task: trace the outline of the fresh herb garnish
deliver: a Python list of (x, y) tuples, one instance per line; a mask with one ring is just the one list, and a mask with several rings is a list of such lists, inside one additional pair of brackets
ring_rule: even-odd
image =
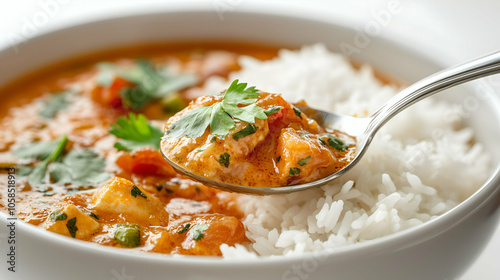
[(115, 64), (109, 63), (102, 63), (98, 65), (101, 71), (98, 81), (105, 86), (111, 84), (109, 77), (111, 72), (112, 73), (134, 84), (134, 86), (125, 88), (120, 92), (124, 105), (135, 110), (140, 109), (151, 101), (168, 95), (196, 84), (199, 81), (197, 76), (185, 74), (176, 74), (165, 71), (168, 69), (155, 69), (151, 63), (140, 58), (132, 68), (125, 68)]
[(305, 158), (298, 161), (298, 163), (300, 166), (304, 166), (311, 158), (311, 156), (309, 156)]
[(55, 222), (55, 221), (59, 221), (66, 220), (68, 215), (61, 211), (63, 210), (61, 209), (55, 211), (50, 214), (50, 219)]
[(139, 195), (143, 197), (143, 198), (147, 198), (147, 197), (138, 187), (134, 185), (131, 191), (131, 195), (135, 197), (137, 197), (137, 195)]
[(289, 176), (294, 176), (299, 174), (301, 170), (299, 168), (293, 167), (295, 168), (290, 168), (289, 172)]
[(48, 100), (44, 102), (43, 107), (39, 113), (41, 117), (48, 118), (52, 118), (60, 111), (68, 107), (69, 104), (67, 100), (67, 95), (73, 92), (69, 91), (62, 91), (64, 92), (55, 93), (50, 96)]
[(160, 147), (160, 142), (163, 135), (162, 131), (148, 124), (145, 116), (141, 114), (137, 115), (130, 113), (128, 120), (126, 117), (122, 117), (117, 121), (116, 125), (112, 125), (112, 129), (109, 132), (119, 138), (123, 139), (125, 141), (116, 142), (114, 146), (119, 150), (129, 151), (146, 146), (150, 146), (158, 150)]
[(237, 141), (241, 138), (252, 134), (256, 132), (258, 128), (254, 125), (250, 124), (246, 126), (246, 127), (239, 131), (233, 134), (233, 139)]
[(342, 141), (338, 138), (333, 136), (333, 135), (328, 134), (327, 136), (328, 138), (327, 140), (329, 145), (334, 148), (342, 152), (347, 150), (348, 148), (348, 146), (346, 145), (344, 145), (343, 141)]
[(220, 164), (225, 166), (227, 168), (229, 165), (229, 159), (230, 155), (228, 153), (224, 153), (222, 154), (221, 154), (219, 158), (219, 162)]
[(65, 143), (62, 144), (66, 144), (67, 140), (66, 136), (64, 136), (54, 141), (38, 142), (33, 142), (25, 145), (17, 149), (13, 152), (16, 157), (23, 159), (33, 159), (44, 160), (52, 155), (56, 150), (61, 143), (61, 141)]
[(87, 214), (91, 217), (96, 218), (94, 219), (99, 220), (99, 216), (96, 214), (92, 212), (90, 212)]
[(20, 148), (14, 152), (14, 155), (21, 158), (29, 158), (43, 160), (34, 167), (30, 167), (26, 166), (22, 168), (23, 170), (22, 174), (28, 177), (28, 182), (32, 185), (37, 185), (41, 184), (45, 182), (46, 173), (48, 165), (53, 161), (59, 158), (62, 153), (67, 142), (68, 141), (66, 136), (64, 136), (59, 139), (55, 141), (45, 142), (37, 142), (28, 144)]
[(182, 234), (186, 232), (187, 232), (191, 225), (190, 223), (187, 223), (182, 229), (178, 231), (178, 234)]
[(323, 139), (319, 138), (318, 137), (319, 142), (324, 146), (326, 146), (326, 143)]
[(117, 224), (116, 229), (114, 234), (114, 238), (117, 242), (123, 246), (128, 247), (136, 247), (140, 245), (140, 234), (141, 236), (140, 227), (137, 225), (123, 224)]
[(28, 176), (28, 182), (32, 185), (39, 185), (47, 182), (46, 174), (48, 170), (51, 179), (56, 183), (71, 183), (77, 185), (83, 185), (101, 182), (109, 178), (110, 174), (104, 172), (105, 161), (94, 152), (88, 149), (74, 150), (70, 151), (66, 156), (61, 156), (68, 141), (65, 135), (56, 141), (44, 142), (35, 142), (22, 147), (13, 153), (20, 158), (28, 158), (42, 160), (33, 167), (25, 166), (18, 166), (22, 176)]
[(284, 107), (280, 106), (275, 106), (271, 107), (265, 110), (264, 112), (266, 115), (270, 115), (275, 113), (282, 109)]
[(194, 139), (200, 137), (204, 133), (208, 126), (210, 126), (210, 132), (219, 137), (223, 138), (227, 135), (229, 131), (235, 128), (235, 119), (246, 122), (251, 124), (255, 124), (255, 118), (262, 119), (268, 119), (264, 109), (254, 104), (259, 94), (255, 87), (247, 87), (247, 83), (238, 83), (238, 80), (234, 80), (230, 86), (224, 94), (222, 101), (209, 106), (205, 106), (193, 109), (176, 122), (172, 124), (166, 132), (165, 137), (178, 137), (187, 136)]
[(79, 229), (76, 226), (76, 224), (77, 218), (75, 217), (69, 220), (68, 221), (66, 225), (67, 229), (69, 230), (70, 234), (74, 239), (76, 235), (76, 231)]
[(48, 169), (51, 177), (55, 183), (71, 183), (75, 185), (86, 185), (94, 183), (98, 183), (107, 180), (111, 175), (108, 173), (104, 172), (105, 160), (99, 157), (98, 154), (91, 150), (87, 149), (80, 149), (78, 150), (71, 150), (67, 155), (63, 157), (61, 162), (53, 162)]
[(210, 227), (206, 224), (197, 224), (199, 225), (194, 225), (192, 229), (193, 231), (193, 238), (196, 242), (197, 241), (201, 240), (204, 236), (204, 231), (208, 229)]
[(302, 115), (302, 113), (299, 109), (294, 107), (293, 110), (297, 116), (301, 119), (302, 119), (301, 113)]
[(216, 141), (217, 139), (217, 137), (215, 136), (213, 136), (210, 141), (212, 143)]
[(277, 164), (281, 159), (281, 156), (278, 156), (276, 159)]

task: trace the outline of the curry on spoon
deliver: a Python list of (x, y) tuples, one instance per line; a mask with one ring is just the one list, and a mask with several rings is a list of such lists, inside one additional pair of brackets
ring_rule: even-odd
[(444, 89), (472, 80), (500, 72), (500, 52), (496, 52), (455, 67), (444, 70), (421, 80), (400, 92), (369, 117), (361, 118), (339, 115), (310, 108), (304, 103), (293, 105), (285, 101), (278, 95), (258, 91), (235, 79), (226, 92), (216, 96), (204, 96), (197, 99), (167, 122), (161, 144), (161, 152), (168, 163), (179, 172), (203, 183), (223, 190), (263, 195), (293, 192), (323, 185), (343, 175), (359, 161), (379, 128), (395, 115), (411, 105)]

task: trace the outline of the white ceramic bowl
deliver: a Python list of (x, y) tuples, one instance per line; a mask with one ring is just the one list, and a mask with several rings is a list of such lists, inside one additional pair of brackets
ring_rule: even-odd
[[(488, 241), (499, 219), (500, 193), (500, 177), (499, 166), (495, 166), (495, 171), (479, 191), (449, 212), (436, 219), (411, 229), (371, 241), (339, 248), (330, 252), (305, 254), (299, 257), (285, 257), (239, 260), (199, 257), (181, 257), (131, 252), (127, 250), (107, 247), (64, 237), (18, 221), (16, 231), (17, 247), (17, 273), (7, 272), (5, 262), (7, 245), (5, 239), (0, 242), (2, 257), (0, 279), (264, 279), (453, 279), (465, 271)], [(291, 47), (320, 42), (337, 51), (343, 42), (353, 45), (356, 32), (351, 26), (331, 20), (319, 21), (311, 18), (245, 11), (226, 12), (222, 21), (215, 10), (195, 10), (191, 9), (145, 14), (116, 18), (75, 26), (36, 37), (19, 46), (19, 54), (11, 48), (0, 51), (0, 86), (35, 69), (69, 58), (98, 51), (142, 43), (182, 41), (225, 40)], [(382, 71), (411, 82), (442, 68), (449, 63), (414, 46), (410, 47), (390, 39), (371, 36), (369, 44), (360, 48), (360, 52), (351, 57), (355, 60), (370, 63)], [(478, 83), (470, 88), (453, 89), (453, 95), (444, 93), (438, 97), (457, 103), (476, 102), (467, 121), (475, 130), (478, 139), (484, 144), (496, 163), (500, 162), (500, 148), (496, 143), (500, 136), (500, 97), (489, 92), (486, 87)], [(1, 213), (1, 221), (6, 224), (6, 215)]]

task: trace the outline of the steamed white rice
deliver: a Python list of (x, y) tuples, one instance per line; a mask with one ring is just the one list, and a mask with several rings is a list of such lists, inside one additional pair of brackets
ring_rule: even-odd
[[(239, 204), (246, 217), (243, 221), (247, 230), (247, 236), (252, 242), (250, 246), (221, 247), (224, 256), (229, 258), (256, 256), (291, 255), (328, 249), (378, 238), (419, 225), (436, 217), (451, 209), (473, 193), (485, 181), (491, 167), (489, 160), (480, 143), (474, 143), (472, 129), (460, 127), (455, 118), (445, 117), (452, 105), (432, 100), (424, 100), (391, 120), (377, 135), (363, 159), (353, 170), (336, 182), (319, 188), (291, 194), (260, 197), (243, 195), (239, 199)], [(217, 92), (224, 88), (234, 79), (249, 83), (264, 91), (282, 94), (288, 101), (294, 102), (304, 99), (313, 107), (350, 115), (365, 116), (375, 110), (397, 92), (398, 88), (381, 84), (375, 77), (370, 66), (363, 66), (358, 70), (353, 69), (348, 61), (339, 54), (331, 53), (322, 45), (306, 46), (298, 51), (281, 50), (277, 58), (264, 62), (248, 57), (241, 58), (242, 69), (231, 74), (229, 79), (212, 78), (207, 81), (205, 92)]]

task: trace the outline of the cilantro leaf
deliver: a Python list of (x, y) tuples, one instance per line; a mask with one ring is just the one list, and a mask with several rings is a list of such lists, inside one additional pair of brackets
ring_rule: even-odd
[(205, 224), (197, 224), (199, 225), (194, 225), (192, 229), (193, 231), (193, 238), (196, 242), (197, 241), (201, 240), (204, 236), (204, 231), (206, 231), (209, 227), (209, 225)]
[(99, 83), (108, 87), (111, 83), (109, 77), (110, 72), (134, 84), (135, 86), (125, 88), (120, 92), (124, 105), (135, 110), (139, 110), (151, 101), (155, 99), (161, 98), (175, 92), (196, 84), (199, 80), (197, 76), (188, 74), (176, 74), (155, 69), (151, 63), (143, 59), (139, 59), (133, 67), (129, 68), (125, 68), (115, 64), (109, 63), (100, 63), (98, 66), (101, 72), (97, 79)]
[(99, 216), (96, 214), (92, 212), (90, 212), (87, 214), (91, 217), (96, 218), (94, 219), (99, 220)]
[(186, 232), (187, 232), (191, 225), (192, 224), (188, 223), (187, 224), (186, 223), (182, 229), (178, 231), (178, 234), (182, 234)]
[(61, 211), (63, 210), (61, 209), (55, 211), (50, 214), (50, 219), (55, 222), (56, 221), (62, 220), (66, 220), (67, 218), (67, 214)]
[(39, 163), (35, 167), (23, 166), (18, 167), (22, 170), (21, 176), (28, 176), (28, 182), (32, 185), (37, 185), (42, 184), (45, 180), (46, 173), (47, 167), (49, 163), (59, 158), (62, 153), (67, 142), (68, 141), (66, 136), (64, 136), (59, 139), (54, 141), (46, 142), (36, 142), (28, 144), (14, 151), (14, 155), (20, 158), (31, 159), (38, 159), (43, 161)]
[(33, 186), (47, 183), (47, 170), (53, 182), (62, 184), (69, 183), (77, 185), (83, 185), (101, 182), (109, 178), (110, 174), (103, 172), (105, 165), (104, 159), (98, 157), (96, 153), (88, 149), (74, 150), (70, 151), (67, 155), (62, 156), (65, 147), (68, 141), (67, 137), (63, 136), (59, 140), (48, 142), (36, 142), (20, 149), (17, 155), (24, 158), (30, 158), (44, 160), (37, 163), (34, 167), (24, 166), (18, 167), (21, 172), (20, 176), (28, 176), (28, 182)]
[(76, 226), (76, 222), (77, 218), (75, 217), (69, 220), (68, 221), (66, 225), (68, 230), (69, 230), (71, 236), (74, 238), (76, 237), (76, 231), (78, 231), (78, 228)]
[(35, 142), (27, 144), (17, 149), (13, 152), (16, 157), (23, 159), (34, 159), (43, 160), (49, 157), (55, 151), (58, 146), (61, 139), (56, 139), (58, 140), (43, 142)]
[(77, 185), (84, 185), (101, 182), (109, 178), (110, 174), (103, 171), (105, 166), (105, 160), (101, 158), (94, 152), (88, 149), (80, 149), (78, 150), (72, 150), (63, 158), (62, 163), (52, 163), (49, 167), (49, 173), (54, 181), (57, 183), (71, 183)]
[(194, 139), (200, 137), (205, 131), (211, 120), (212, 106), (204, 106), (202, 107), (196, 108), (190, 111), (186, 114), (179, 120), (170, 126), (166, 133), (165, 137), (175, 137), (179, 138), (183, 136), (187, 136)]
[(233, 139), (237, 141), (241, 138), (252, 134), (256, 132), (258, 128), (254, 125), (249, 124), (246, 127), (239, 131), (233, 134)]
[[(222, 109), (222, 103), (217, 103), (213, 105), (211, 117), (210, 121), (210, 125), (211, 133), (218, 136), (222, 138), (226, 135), (228, 131), (235, 128), (235, 123), (231, 116)], [(206, 127), (202, 130), (204, 131)]]
[(44, 102), (44, 106), (43, 107), (39, 113), (41, 117), (48, 118), (52, 118), (60, 111), (68, 107), (69, 104), (67, 100), (67, 95), (73, 92), (69, 91), (64, 91), (62, 92), (52, 94), (48, 100)]
[(219, 163), (227, 168), (228, 167), (230, 163), (229, 161), (230, 155), (228, 153), (224, 153), (222, 154), (221, 154), (218, 161), (219, 161)]
[(311, 156), (309, 156), (305, 158), (298, 161), (298, 164), (301, 166), (303, 166), (308, 163), (311, 158)]
[[(252, 124), (255, 123), (255, 118), (263, 119), (267, 119), (267, 115), (265, 114), (264, 109), (260, 107), (253, 103), (258, 99), (256, 99), (259, 95), (258, 90), (253, 87), (247, 87), (247, 83), (238, 83), (238, 80), (234, 80), (224, 95), (222, 102), (221, 101), (223, 110), (234, 118), (247, 122)], [(247, 106), (241, 107), (238, 105), (249, 105)]]
[(137, 195), (144, 197), (142, 198), (147, 198), (147, 197), (138, 187), (134, 185), (131, 191), (131, 195), (135, 197), (137, 197)]
[(126, 117), (122, 117), (117, 121), (116, 125), (112, 125), (112, 129), (109, 132), (119, 138), (123, 139), (124, 141), (115, 143), (115, 147), (119, 150), (129, 151), (146, 146), (150, 146), (158, 150), (160, 147), (160, 142), (163, 135), (162, 131), (148, 124), (148, 123), (144, 115), (140, 114), (137, 116), (130, 112), (128, 120)]
[(264, 109), (254, 104), (259, 94), (255, 87), (247, 87), (247, 83), (240, 83), (236, 78), (232, 83), (224, 94), (222, 101), (209, 106), (205, 106), (194, 109), (187, 113), (180, 119), (169, 127), (164, 137), (178, 137), (187, 136), (191, 138), (196, 138), (202, 136), (209, 124), (211, 133), (223, 139), (231, 130), (235, 128), (235, 119), (246, 122), (251, 124), (255, 124), (255, 118), (262, 119), (267, 119), (267, 115)]
[(301, 170), (299, 168), (293, 167), (294, 168), (290, 168), (289, 172), (289, 176), (294, 176), (300, 174)]
[(302, 119), (302, 115), (301, 117), (302, 112), (297, 108), (294, 107), (293, 110), (295, 114), (295, 115), (301, 119)]
[(274, 106), (269, 108), (265, 110), (264, 109), (264, 113), (267, 115), (271, 115), (279, 111), (284, 107), (281, 106)]
[(332, 135), (328, 134), (327, 135), (328, 139), (327, 140), (328, 144), (332, 147), (338, 150), (343, 152), (347, 150), (348, 149), (348, 145), (344, 145), (343, 141), (342, 141), (338, 138)]

